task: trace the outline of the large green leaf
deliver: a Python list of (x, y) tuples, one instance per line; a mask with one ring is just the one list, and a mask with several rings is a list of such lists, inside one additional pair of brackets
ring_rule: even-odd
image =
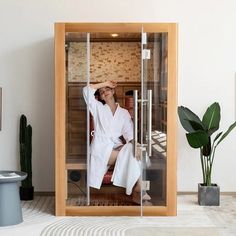
[(207, 131), (209, 136), (211, 136), (215, 131), (219, 129), (220, 115), (220, 107), (218, 103), (216, 102), (209, 107), (208, 108), (203, 117), (203, 118), (202, 122), (204, 126)]
[(202, 124), (203, 123), (199, 123), (195, 121), (191, 120), (189, 120), (189, 122), (191, 126), (195, 131), (200, 130), (204, 130), (204, 128)]
[(179, 106), (178, 109), (178, 113), (180, 121), (182, 125), (185, 130), (191, 133), (191, 132), (195, 132), (196, 131), (192, 126), (190, 122), (191, 121), (193, 121), (201, 125), (202, 125), (202, 123), (198, 116), (189, 109), (185, 107), (181, 106)]
[(204, 146), (207, 145), (208, 141), (208, 135), (205, 131), (199, 130), (198, 131), (191, 133), (186, 134), (187, 139), (190, 146), (194, 148), (199, 148)]
[(231, 132), (236, 126), (236, 121), (231, 125), (230, 126), (227, 131), (223, 134), (217, 143), (216, 146)]

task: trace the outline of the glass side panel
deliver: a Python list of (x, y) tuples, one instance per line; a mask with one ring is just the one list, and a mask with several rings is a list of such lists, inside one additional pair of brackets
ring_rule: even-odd
[(87, 172), (87, 149), (86, 130), (87, 118), (86, 105), (83, 98), (82, 91), (83, 87), (86, 85), (87, 77), (87, 33), (67, 33), (65, 41), (66, 43), (65, 47), (66, 53), (66, 104), (67, 104), (66, 111), (66, 164), (67, 186), (67, 205), (73, 205), (82, 206), (87, 205)]
[[(143, 170), (142, 175), (143, 183), (142, 206), (166, 206), (166, 179), (167, 157), (166, 153), (167, 147), (167, 142), (166, 138), (167, 130), (167, 54), (167, 43), (168, 37), (167, 33), (146, 33), (146, 44), (143, 45), (144, 49), (143, 70), (143, 95), (145, 100), (143, 107), (144, 110), (143, 115), (143, 143), (147, 145), (150, 137), (151, 153), (148, 152), (148, 145), (143, 156), (142, 163)], [(152, 95), (151, 110), (149, 109), (148, 94), (148, 90), (151, 90)], [(149, 122), (151, 123), (149, 128)]]

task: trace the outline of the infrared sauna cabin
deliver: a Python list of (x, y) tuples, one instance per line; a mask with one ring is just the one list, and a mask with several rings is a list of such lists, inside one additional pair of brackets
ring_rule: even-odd
[[(55, 143), (56, 215), (60, 216), (69, 215), (88, 215), (107, 216), (126, 215), (139, 216), (176, 215), (176, 143), (177, 101), (177, 25), (173, 23), (55, 23)], [(90, 161), (90, 143), (93, 137), (93, 118), (84, 100), (82, 91), (84, 87), (92, 83), (97, 83), (115, 79), (119, 85), (115, 88), (118, 104), (128, 110), (132, 118), (134, 129), (133, 150), (138, 146), (142, 149), (140, 162), (142, 187), (140, 198), (146, 193), (151, 196), (151, 200), (141, 200), (140, 204), (133, 203), (131, 196), (125, 194), (125, 189), (113, 185), (111, 181), (113, 171), (111, 167), (104, 176), (101, 188), (96, 189), (89, 186), (88, 180)]]

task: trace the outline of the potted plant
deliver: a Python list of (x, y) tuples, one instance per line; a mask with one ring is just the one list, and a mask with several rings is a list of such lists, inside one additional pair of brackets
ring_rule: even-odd
[(228, 130), (225, 133), (221, 132), (217, 133), (213, 140), (212, 136), (219, 128), (220, 121), (221, 117), (220, 110), (220, 105), (216, 102), (209, 106), (203, 116), (202, 120), (194, 113), (186, 107), (180, 106), (178, 108), (178, 115), (181, 123), (183, 127), (188, 133), (186, 133), (187, 140), (189, 144), (192, 148), (200, 149), (200, 156), (202, 171), (203, 179), (203, 183), (198, 185), (198, 203), (201, 205), (209, 205), (207, 206), (215, 205), (219, 205), (219, 197), (220, 193), (218, 184), (212, 183), (212, 170), (215, 156), (215, 152), (217, 147), (236, 126), (236, 122), (229, 126)]
[(27, 177), (26, 179), (22, 181), (22, 184), (20, 188), (20, 199), (23, 200), (33, 200), (34, 191), (34, 187), (32, 185), (32, 129), (31, 125), (27, 125), (27, 119), (25, 115), (21, 115), (20, 120), (20, 132), (19, 136), (20, 148), (20, 161), (21, 171), (27, 173)]

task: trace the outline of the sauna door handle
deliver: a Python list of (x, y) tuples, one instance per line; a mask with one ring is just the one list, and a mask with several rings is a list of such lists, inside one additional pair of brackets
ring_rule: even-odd
[(134, 156), (135, 157), (137, 156), (137, 152), (138, 136), (138, 90), (134, 90), (133, 96), (134, 100), (134, 144), (133, 148)]
[(148, 141), (147, 149), (148, 155), (151, 156), (152, 154), (152, 90), (148, 90), (148, 97), (147, 104), (148, 112), (147, 127), (147, 131), (148, 135), (147, 140), (148, 138), (147, 143)]

